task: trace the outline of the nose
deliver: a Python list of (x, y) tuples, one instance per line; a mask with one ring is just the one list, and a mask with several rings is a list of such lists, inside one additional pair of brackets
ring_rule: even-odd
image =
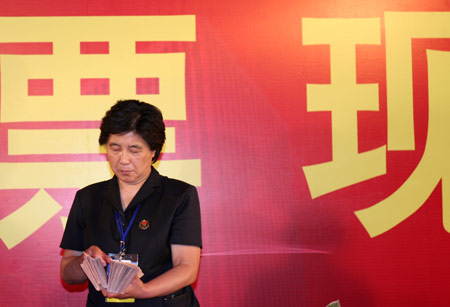
[(129, 154), (126, 150), (122, 150), (124, 151), (121, 151), (120, 156), (120, 163), (123, 164), (128, 164), (129, 162)]

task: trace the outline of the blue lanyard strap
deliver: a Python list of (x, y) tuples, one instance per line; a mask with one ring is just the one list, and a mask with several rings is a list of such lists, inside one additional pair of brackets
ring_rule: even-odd
[(139, 203), (136, 208), (131, 219), (125, 232), (124, 232), (122, 223), (120, 215), (118, 211), (116, 210), (114, 211), (117, 225), (121, 237), (120, 246), (119, 257), (123, 256), (125, 253), (125, 244), (126, 238), (139, 210), (141, 203)]

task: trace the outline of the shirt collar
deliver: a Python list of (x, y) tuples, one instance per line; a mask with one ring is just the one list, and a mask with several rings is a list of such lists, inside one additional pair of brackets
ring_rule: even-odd
[[(125, 210), (125, 212), (136, 207), (138, 203), (143, 201), (152, 194), (157, 187), (161, 184), (161, 177), (158, 171), (152, 166), (151, 168), (151, 172), (149, 176), (128, 206)], [(117, 177), (115, 176), (110, 180), (108, 181), (107, 186), (104, 192), (104, 197), (114, 208), (120, 212), (122, 212), (122, 206), (121, 202), (119, 186)]]

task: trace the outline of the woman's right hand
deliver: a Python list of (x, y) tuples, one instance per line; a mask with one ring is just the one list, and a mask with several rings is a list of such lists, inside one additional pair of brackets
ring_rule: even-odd
[(84, 251), (82, 258), (82, 263), (85, 259), (86, 255), (88, 255), (91, 257), (96, 258), (100, 258), (103, 266), (105, 266), (111, 262), (111, 258), (102, 251), (98, 246), (93, 245)]

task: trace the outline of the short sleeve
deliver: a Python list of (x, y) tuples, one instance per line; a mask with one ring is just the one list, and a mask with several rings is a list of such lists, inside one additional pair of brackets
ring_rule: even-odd
[(60, 245), (61, 248), (79, 251), (83, 251), (85, 249), (83, 240), (84, 234), (84, 222), (82, 216), (82, 211), (79, 193), (78, 191), (71, 208), (62, 239)]
[(201, 222), (201, 218), (199, 200), (198, 194), (196, 188), (193, 186), (188, 186), (182, 195), (176, 209), (170, 232), (170, 238), (169, 240), (170, 244), (190, 245), (202, 247)]

